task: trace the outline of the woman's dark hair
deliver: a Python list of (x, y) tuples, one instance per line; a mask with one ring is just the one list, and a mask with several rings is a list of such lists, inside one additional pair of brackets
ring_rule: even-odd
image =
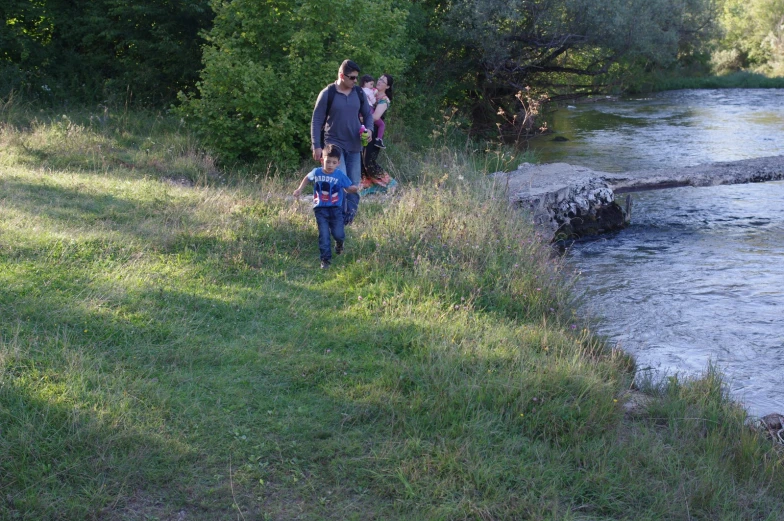
[(394, 91), (393, 86), (394, 82), (393, 77), (388, 74), (384, 73), (378, 78), (380, 79), (381, 77), (385, 77), (387, 81), (387, 89), (386, 93), (387, 97), (391, 100), (394, 94)]
[(368, 74), (361, 76), (360, 86), (364, 86), (364, 84), (370, 81), (375, 83), (375, 81), (374, 77)]
[(322, 153), (325, 157), (340, 158), (341, 156), (341, 149), (337, 145), (331, 144), (327, 144), (324, 148)]

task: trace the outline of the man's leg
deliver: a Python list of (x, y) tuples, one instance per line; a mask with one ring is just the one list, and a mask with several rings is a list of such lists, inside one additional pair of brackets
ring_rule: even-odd
[[(354, 185), (359, 185), (361, 178), (361, 163), (362, 161), (361, 152), (351, 153), (345, 151), (341, 153), (341, 158), (339, 166), (347, 175)], [(344, 201), (344, 223), (347, 225), (352, 223), (356, 214), (358, 207), (360, 198), (358, 194), (345, 194)]]
[(332, 254), (331, 249), (330, 226), (330, 217), (329, 212), (330, 208), (314, 208), (314, 213), (316, 218), (319, 235), (318, 244), (319, 242), (320, 258), (322, 261), (331, 262)]

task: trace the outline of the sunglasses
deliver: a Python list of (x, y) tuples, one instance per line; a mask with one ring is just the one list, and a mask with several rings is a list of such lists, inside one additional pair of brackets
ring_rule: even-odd
[(358, 79), (358, 75), (351, 76), (345, 75), (344, 76), (345, 78), (352, 81), (357, 81)]

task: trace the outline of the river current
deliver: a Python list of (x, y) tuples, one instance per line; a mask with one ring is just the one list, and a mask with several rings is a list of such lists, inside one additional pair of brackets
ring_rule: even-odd
[[(633, 194), (632, 224), (622, 232), (572, 244), (566, 259), (580, 274), (577, 285), (586, 315), (600, 319), (598, 329), (636, 357), (641, 368), (649, 368), (657, 374), (694, 375), (704, 371), (711, 361), (726, 374), (731, 393), (755, 416), (784, 411), (784, 182), (661, 190)], [(581, 104), (563, 108), (550, 115), (550, 127), (569, 141), (555, 142), (550, 135), (530, 144), (542, 162), (566, 162), (608, 172), (685, 166), (784, 154), (784, 90), (778, 89), (676, 90), (642, 98)]]

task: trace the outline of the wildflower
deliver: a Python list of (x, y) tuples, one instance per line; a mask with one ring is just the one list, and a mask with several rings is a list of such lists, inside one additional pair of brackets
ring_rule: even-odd
[(574, 330), (578, 327), (574, 324), (573, 324), (570, 326), (572, 330)]

